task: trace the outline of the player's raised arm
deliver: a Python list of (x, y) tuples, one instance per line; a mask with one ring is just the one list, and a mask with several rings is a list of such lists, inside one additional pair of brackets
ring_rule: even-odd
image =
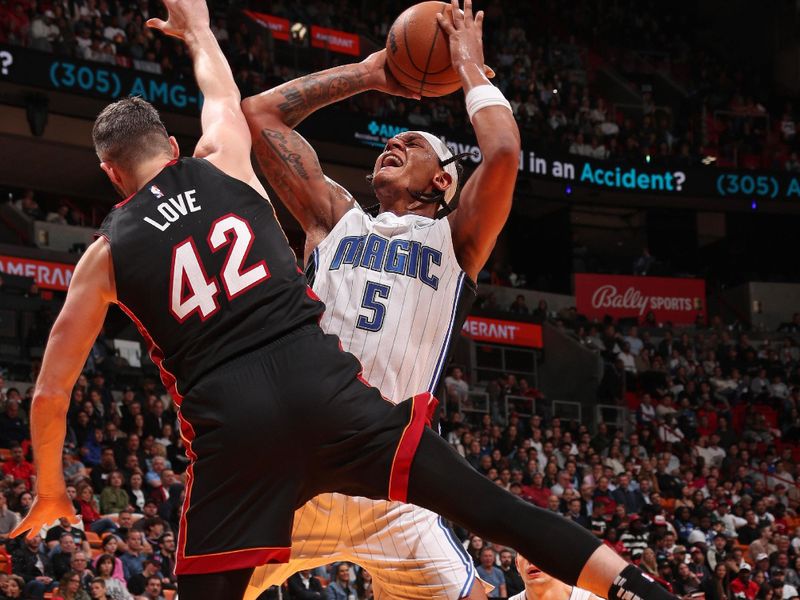
[(251, 167), (250, 158), (251, 140), (248, 128), (241, 110), (241, 98), (229, 65), (210, 29), (208, 8), (204, 0), (163, 0), (169, 12), (168, 20), (148, 19), (147, 26), (184, 41), (192, 58), (196, 80), (203, 95), (203, 106), (201, 114), (202, 136), (194, 152), (194, 157), (205, 158), (228, 174), (251, 184), (263, 193), (263, 188), (258, 181)]
[(14, 537), (28, 530), (31, 538), (45, 526), (62, 517), (69, 517), (74, 523), (78, 522), (73, 505), (67, 494), (62, 469), (63, 442), (66, 434), (66, 417), (72, 390), (95, 340), (104, 322), (109, 303), (115, 301), (115, 289), (113, 267), (107, 241), (99, 238), (87, 251), (78, 264), (70, 284), (65, 304), (54, 324), (49, 337), (40, 373), (37, 379), (30, 417), (34, 461), (37, 470), (36, 497), (30, 512), (10, 534)]
[(464, 11), (460, 10), (458, 0), (452, 0), (452, 5), (436, 17), (448, 36), (453, 67), (461, 77), (468, 110), (484, 160), (465, 185), (461, 193), (457, 210), (450, 215), (454, 246), (462, 268), (474, 280), (489, 257), (497, 238), (509, 215), (517, 176), (520, 147), (519, 131), (509, 104), (500, 91), (491, 84), (484, 73), (482, 34), (483, 11), (473, 17), (471, 0), (465, 0)]
[(260, 167), (272, 187), (306, 232), (306, 250), (314, 248), (353, 205), (354, 200), (348, 192), (323, 174), (317, 155), (310, 144), (293, 129), (312, 113), (324, 107), (365, 91), (376, 90), (392, 94), (418, 97), (395, 82), (386, 67), (386, 51), (382, 50), (371, 55), (361, 62), (336, 67), (296, 79), (244, 100), (242, 106), (251, 130), (255, 154)]

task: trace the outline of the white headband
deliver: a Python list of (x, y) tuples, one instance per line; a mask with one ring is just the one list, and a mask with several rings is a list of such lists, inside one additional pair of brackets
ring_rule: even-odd
[[(439, 138), (427, 132), (421, 131), (409, 131), (408, 133), (416, 134), (424, 138), (430, 145), (439, 158), (440, 162), (444, 162), (450, 159), (454, 156), (445, 143)], [(442, 168), (452, 177), (452, 183), (445, 192), (444, 201), (448, 204), (455, 195), (459, 184), (458, 172), (455, 162), (451, 162)]]

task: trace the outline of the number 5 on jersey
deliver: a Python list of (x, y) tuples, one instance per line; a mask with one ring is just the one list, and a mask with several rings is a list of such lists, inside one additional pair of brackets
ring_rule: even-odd
[(380, 284), (369, 281), (366, 284), (361, 306), (365, 309), (371, 311), (371, 316), (359, 314), (356, 324), (357, 328), (372, 332), (377, 332), (382, 328), (386, 314), (386, 306), (384, 301), (388, 300), (391, 289), (389, 285)]
[[(173, 250), (170, 285), (170, 311), (181, 324), (196, 311), (203, 322), (220, 308), (217, 297), (220, 290), (215, 277), (209, 278), (201, 262), (194, 240), (190, 237), (176, 246)], [(212, 252), (216, 252), (225, 246), (230, 245), (220, 276), (228, 298), (231, 300), (271, 277), (264, 260), (244, 270), (243, 266), (253, 242), (253, 233), (247, 221), (233, 214), (228, 214), (214, 222), (208, 235), (207, 242)]]

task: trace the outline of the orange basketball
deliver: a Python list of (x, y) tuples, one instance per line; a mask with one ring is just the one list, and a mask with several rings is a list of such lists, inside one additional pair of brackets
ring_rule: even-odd
[(449, 94), (462, 87), (461, 79), (451, 66), (451, 60), (447, 36), (437, 21), (436, 14), (443, 12), (448, 3), (436, 1), (426, 1), (407, 8), (394, 22), (389, 32), (386, 44), (388, 65), (392, 73), (401, 85), (423, 96), (441, 96)]

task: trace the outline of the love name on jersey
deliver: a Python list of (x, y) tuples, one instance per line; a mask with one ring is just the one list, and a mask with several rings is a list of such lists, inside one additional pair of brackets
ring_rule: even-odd
[(403, 239), (389, 240), (374, 233), (369, 235), (344, 237), (339, 243), (329, 270), (337, 270), (343, 265), (351, 265), (379, 272), (383, 271), (419, 279), (423, 283), (436, 290), (440, 279), (432, 273), (433, 265), (441, 266), (442, 252), (429, 246), (423, 246), (420, 242)]
[(182, 217), (194, 212), (200, 211), (202, 207), (197, 202), (195, 197), (196, 189), (185, 191), (158, 204), (156, 209), (159, 214), (155, 219), (150, 217), (145, 217), (144, 221), (161, 231), (165, 231), (170, 225)]

